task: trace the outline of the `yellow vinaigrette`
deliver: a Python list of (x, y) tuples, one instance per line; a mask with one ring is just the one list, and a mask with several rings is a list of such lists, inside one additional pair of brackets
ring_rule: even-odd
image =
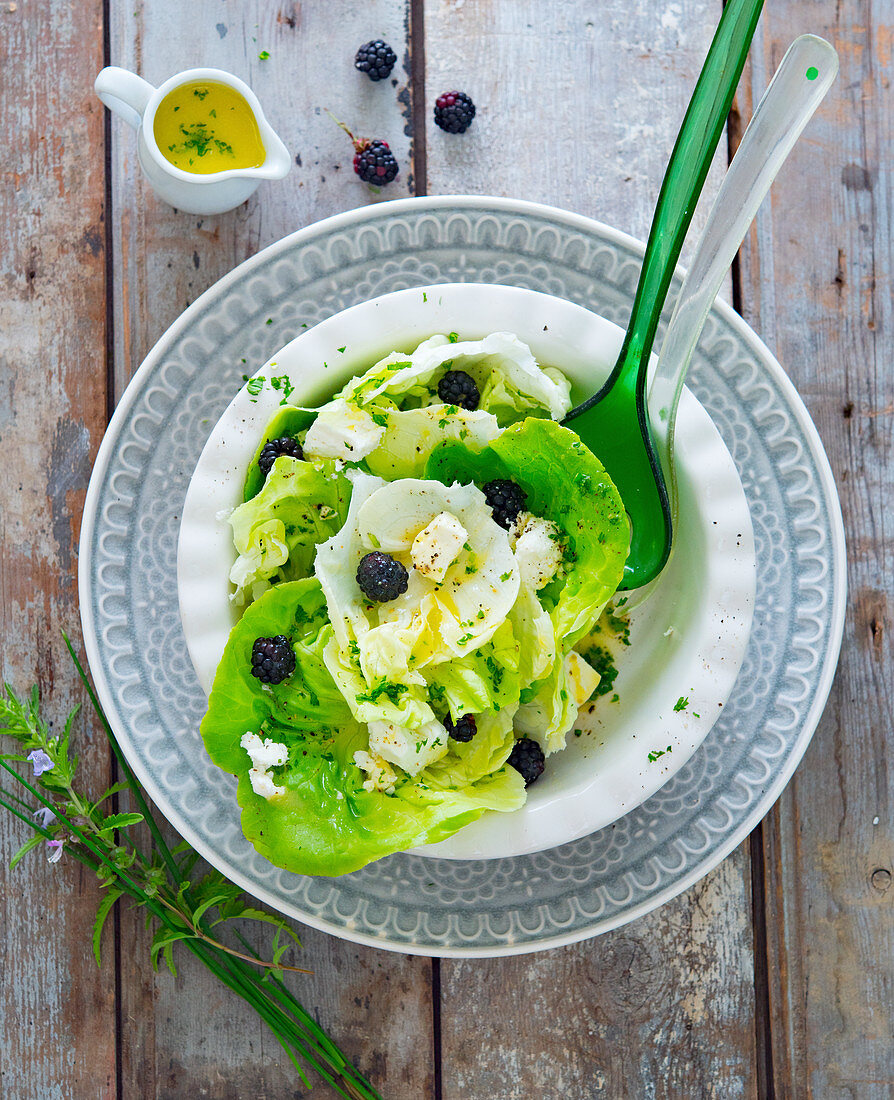
[(159, 103), (154, 120), (154, 136), (161, 154), (176, 167), (187, 172), (206, 174), (236, 169), (260, 166), (267, 157), (254, 113), (244, 97), (230, 86), (218, 82), (184, 83), (173, 90)]

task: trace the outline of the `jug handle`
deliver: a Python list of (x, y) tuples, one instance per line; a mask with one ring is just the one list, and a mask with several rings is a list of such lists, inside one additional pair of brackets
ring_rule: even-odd
[(111, 66), (103, 69), (98, 75), (94, 84), (94, 90), (105, 105), (137, 130), (141, 126), (143, 112), (157, 89), (140, 77), (120, 67)]

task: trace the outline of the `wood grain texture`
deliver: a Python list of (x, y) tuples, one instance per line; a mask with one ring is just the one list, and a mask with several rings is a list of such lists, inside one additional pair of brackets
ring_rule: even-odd
[[(263, 184), (251, 201), (229, 214), (207, 218), (178, 213), (157, 199), (140, 174), (133, 132), (117, 119), (113, 124), (114, 297), (116, 397), (157, 338), (193, 299), (231, 268), (266, 245), (317, 219), (370, 202), (412, 194), (407, 3), (237, 3), (232, 0), (193, 0), (189, 4), (162, 2), (113, 5), (111, 62), (136, 71), (155, 84), (180, 70), (200, 64), (223, 68), (248, 81), (297, 162), (284, 181)], [(308, 1096), (274, 1039), (253, 1013), (191, 959), (184, 960), (180, 980), (153, 973), (140, 917), (121, 918), (122, 955), (127, 962), (122, 973), (122, 1098), (213, 1097), (219, 1099)], [(431, 963), (361, 948), (299, 927), (305, 946), (295, 964), (314, 969), (311, 976), (294, 975), (293, 990), (393, 1100), (413, 1100), (433, 1096)], [(353, 174), (351, 143), (324, 111), (327, 106), (357, 133), (388, 139), (402, 167), (397, 181), (376, 195)], [(362, 42), (383, 35), (400, 56), (391, 80), (374, 84), (353, 69), (353, 53)], [(320, 1084), (309, 1095), (321, 1099), (335, 1094)]]
[[(36, 680), (42, 686), (45, 715), (59, 724), (80, 695), (60, 633), (63, 628), (78, 638), (76, 589), (77, 535), (89, 471), (106, 420), (102, 115), (89, 84), (102, 59), (102, 3), (86, 2), (77, 5), (4, 3), (0, 8), (0, 149), (0, 441), (4, 453), (0, 487), (0, 678), (25, 693)], [(114, 968), (98, 972), (88, 945), (98, 892), (95, 880), (72, 860), (50, 867), (38, 850), (12, 872), (7, 862), (29, 833), (3, 811), (0, 826), (0, 1094), (7, 1100), (32, 1100), (36, 1097), (113, 1097), (115, 1084)], [(109, 754), (102, 734), (94, 737), (80, 726), (84, 781), (106, 784)]]
[(881, 1099), (894, 1090), (894, 829), (889, 748), (894, 670), (890, 635), (894, 588), (891, 565), (894, 402), (891, 215), (892, 146), (891, 69), (894, 4), (781, 2), (766, 10), (756, 65), (770, 72), (795, 34), (807, 30), (827, 36), (841, 55), (841, 75), (779, 178), (742, 258), (744, 313), (778, 355), (808, 406), (827, 450), (839, 488), (848, 540), (849, 602), (841, 661), (826, 713), (800, 768), (765, 825), (774, 1072), (777, 1096)]
[(685, 895), (626, 927), (594, 940), (532, 956), (475, 962), (442, 961), (443, 1100), (595, 1100), (601, 1098), (672, 1100), (733, 1100), (757, 1096), (754, 1052), (748, 860), (742, 847)]
[[(431, 194), (493, 194), (554, 204), (597, 219), (643, 239), (647, 236), (664, 169), (723, 6), (718, 0), (669, 0), (637, 7), (621, 0), (563, 0), (546, 6), (537, 0), (426, 0), (425, 9), (427, 184)], [(462, 136), (443, 133), (432, 121), (432, 107), (438, 94), (456, 88), (467, 91), (476, 103), (476, 119)], [(683, 263), (726, 167), (726, 147), (721, 140), (683, 256)]]
[[(444, 1100), (513, 1100), (535, 1096), (551, 1100), (588, 1100), (592, 1097), (751, 1097), (757, 1095), (749, 857), (744, 846), (697, 886), (648, 917), (590, 942), (518, 960), (441, 963)], [(551, 5), (547, 16), (540, 4), (444, 1), (426, 3), (426, 100), (454, 87), (468, 91), (479, 106), (474, 124), (461, 138), (427, 125), (428, 190), (502, 194), (542, 201), (588, 214), (644, 239), (669, 153), (720, 13), (720, 4), (688, 0), (634, 10), (627, 4), (568, 2)], [(727, 149), (722, 145), (703, 193), (708, 200), (718, 188)], [(693, 225), (698, 228), (707, 212), (703, 200)]]
[[(118, 393), (157, 339), (190, 302), (229, 270), (268, 244), (310, 223), (349, 208), (413, 194), (408, 30), (409, 0), (356, 4), (349, 1), (274, 4), (233, 0), (158, 0), (112, 5), (111, 62), (139, 73), (156, 86), (178, 71), (199, 65), (223, 68), (246, 80), (255, 91), (270, 122), (291, 152), (296, 163), (284, 181), (265, 182), (248, 202), (228, 214), (207, 218), (177, 212), (156, 198), (138, 166), (134, 131), (118, 119), (113, 122), (113, 201), (115, 244), (115, 362)], [(353, 173), (351, 142), (326, 113), (327, 107), (358, 135), (387, 139), (402, 169), (396, 181), (376, 194)], [(352, 68), (357, 46), (380, 35), (392, 43), (399, 59), (390, 79), (376, 84)], [(266, 49), (270, 59), (258, 59)]]

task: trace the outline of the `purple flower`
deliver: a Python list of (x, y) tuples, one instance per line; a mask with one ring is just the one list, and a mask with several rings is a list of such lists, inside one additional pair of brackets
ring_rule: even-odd
[(54, 763), (51, 757), (42, 750), (36, 749), (28, 754), (27, 760), (32, 763), (35, 777), (39, 777), (47, 771), (52, 770)]
[(64, 841), (60, 839), (52, 839), (45, 842), (48, 850), (48, 862), (55, 864), (61, 859)]
[(54, 812), (50, 807), (44, 806), (34, 811), (32, 816), (39, 821), (44, 828), (48, 828), (57, 818)]

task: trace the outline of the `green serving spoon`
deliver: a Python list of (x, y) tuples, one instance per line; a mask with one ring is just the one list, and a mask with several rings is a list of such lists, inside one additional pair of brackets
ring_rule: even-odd
[(669, 557), (672, 538), (671, 509), (662, 469), (651, 434), (646, 394), (647, 371), (654, 339), (673, 273), (741, 74), (764, 0), (728, 0), (695, 88), (665, 174), (654, 215), (632, 311), (620, 355), (607, 381), (594, 396), (571, 410), (565, 420), (598, 457), (617, 486), (631, 522), (631, 544), (620, 589), (627, 590), (643, 586), (658, 575)]

